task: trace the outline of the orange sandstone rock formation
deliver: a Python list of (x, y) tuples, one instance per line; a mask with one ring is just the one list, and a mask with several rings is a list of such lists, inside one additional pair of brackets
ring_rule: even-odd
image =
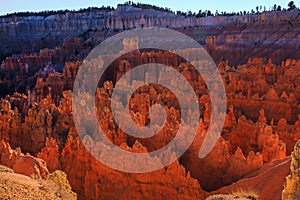
[(282, 199), (285, 200), (290, 200), (299, 199), (300, 197), (300, 181), (299, 183), (300, 177), (300, 141), (298, 141), (295, 146), (293, 153), (292, 151), (291, 160), (291, 164), (290, 168), (291, 172), (286, 178), (286, 182), (284, 186), (284, 189), (282, 193)]
[(24, 155), (21, 151), (20, 149), (13, 150), (8, 143), (6, 143), (2, 140), (0, 143), (0, 162), (1, 164), (13, 169), (16, 173), (22, 174), (33, 178), (40, 178), (46, 179), (49, 174), (48, 170), (46, 166), (46, 163), (42, 160), (29, 155), (29, 154)]

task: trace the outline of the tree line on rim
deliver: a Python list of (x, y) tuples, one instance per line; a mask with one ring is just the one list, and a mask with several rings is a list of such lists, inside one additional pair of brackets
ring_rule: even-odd
[[(174, 14), (189, 17), (198, 17), (196, 18), (211, 16), (241, 16), (249, 14), (259, 14), (263, 12), (267, 11), (267, 8), (262, 6), (258, 6), (250, 11), (229, 12), (216, 10), (214, 14), (211, 10), (199, 10), (198, 13), (189, 11), (185, 12), (181, 11), (174, 11), (169, 8), (165, 7), (165, 8), (149, 4), (139, 3), (135, 3), (131, 1), (128, 1), (124, 3), (124, 5), (128, 5), (139, 8), (146, 9), (151, 9), (163, 12), (171, 13)], [(111, 6), (104, 6), (100, 7), (90, 7), (82, 9), (76, 10), (67, 10), (69, 9), (64, 10), (50, 11), (49, 10), (38, 12), (18, 12), (7, 14), (6, 13), (5, 17), (10, 17), (15, 16), (20, 17), (39, 16), (46, 17), (52, 15), (60, 14), (64, 14), (70, 12), (75, 12), (100, 11), (107, 11), (107, 12), (116, 10), (115, 9), (115, 8)], [(283, 8), (279, 5), (274, 4), (274, 6), (270, 7), (268, 11), (282, 11), (298, 9), (295, 4), (293, 0), (288, 3), (288, 8)]]

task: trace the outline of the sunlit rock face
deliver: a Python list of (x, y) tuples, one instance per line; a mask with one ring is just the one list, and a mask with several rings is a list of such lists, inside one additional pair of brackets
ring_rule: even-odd
[(299, 181), (300, 177), (300, 170), (299, 172), (300, 164), (300, 142), (298, 141), (295, 146), (294, 150), (292, 153), (291, 157), (292, 157), (290, 169), (291, 171), (290, 175), (286, 177), (286, 181), (282, 195), (282, 199), (285, 200), (299, 199), (300, 197), (300, 185)]
[(27, 154), (26, 155), (22, 154), (20, 149), (13, 150), (9, 145), (9, 144), (5, 142), (2, 139), (1, 144), (1, 153), (0, 157), (1, 161), (1, 164), (6, 166), (12, 169), (17, 173), (25, 175), (33, 178), (42, 179), (40, 178), (46, 179), (49, 174), (48, 170), (44, 161), (36, 158)]
[(40, 179), (36, 177), (30, 177), (22, 175), (11, 169), (7, 167), (0, 165), (0, 183), (1, 187), (0, 192), (0, 199), (30, 199), (53, 200), (77, 200), (77, 195), (71, 189), (71, 187), (64, 172), (57, 170), (48, 176), (46, 180), (44, 179)]

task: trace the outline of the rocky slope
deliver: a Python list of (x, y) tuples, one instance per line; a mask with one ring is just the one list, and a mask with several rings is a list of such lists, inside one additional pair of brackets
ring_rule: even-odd
[(282, 191), (284, 187), (283, 186), (285, 180), (285, 176), (289, 173), (290, 158), (287, 158), (282, 160), (276, 160), (266, 165), (259, 170), (252, 173), (242, 178), (238, 181), (228, 186), (223, 187), (213, 192), (212, 194), (226, 194), (241, 190), (246, 191), (255, 191), (258, 195), (258, 199), (265, 200), (269, 199), (280, 200)]
[(48, 180), (36, 179), (31, 178), (27, 176), (21, 175), (16, 173), (11, 169), (0, 165), (0, 199), (31, 200), (29, 199), (52, 200), (77, 200), (76, 194), (72, 191), (64, 173), (60, 171), (56, 171), (49, 176)]
[[(233, 184), (229, 186), (224, 187), (214, 192), (214, 194), (223, 194), (230, 193), (234, 191), (242, 190), (246, 193), (248, 191), (254, 191), (257, 193), (258, 199), (283, 199), (294, 200), (299, 198), (299, 140), (295, 146), (291, 156), (291, 158), (287, 158), (279, 160), (275, 160), (264, 166), (260, 169), (244, 177), (240, 180)], [(234, 196), (218, 195), (212, 195), (209, 199), (221, 198), (226, 199), (234, 199)], [(286, 175), (290, 172), (290, 173), (287, 177)]]
[(227, 195), (216, 195), (212, 196), (206, 199), (207, 200), (255, 200), (257, 199), (251, 196), (252, 195), (246, 196), (248, 195), (243, 196)]

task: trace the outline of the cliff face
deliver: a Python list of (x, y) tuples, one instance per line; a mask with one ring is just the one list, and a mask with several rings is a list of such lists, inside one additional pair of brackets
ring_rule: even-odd
[(286, 181), (282, 195), (282, 199), (285, 200), (290, 200), (299, 199), (300, 197), (300, 153), (300, 141), (298, 141), (295, 146), (294, 150), (291, 156), (292, 158), (290, 169), (291, 171), (290, 175), (286, 177)]
[[(146, 10), (123, 5), (119, 5), (116, 11), (110, 11), (68, 12), (64, 14), (53, 15), (46, 17), (37, 16), (25, 17), (0, 17), (0, 35), (2, 42), (0, 45), (0, 51), (2, 55), (25, 52), (36, 51), (45, 48), (52, 48), (62, 45), (64, 39), (80, 37), (100, 42), (107, 37), (120, 31), (136, 28), (149, 27), (159, 27), (175, 29), (184, 33), (192, 37), (204, 45), (206, 40), (210, 51), (216, 62), (228, 59), (230, 63), (234, 65), (247, 62), (248, 58), (255, 57), (264, 57), (273, 58), (274, 62), (278, 63), (288, 58), (300, 59), (298, 48), (299, 46), (299, 10), (295, 10), (287, 12), (265, 12), (259, 15), (251, 15), (227, 17), (220, 16), (199, 18), (191, 17), (185, 17), (153, 10)], [(206, 36), (210, 38), (216, 38), (205, 40)], [(216, 46), (212, 50), (210, 46)], [(217, 45), (211, 45), (211, 42)]]

